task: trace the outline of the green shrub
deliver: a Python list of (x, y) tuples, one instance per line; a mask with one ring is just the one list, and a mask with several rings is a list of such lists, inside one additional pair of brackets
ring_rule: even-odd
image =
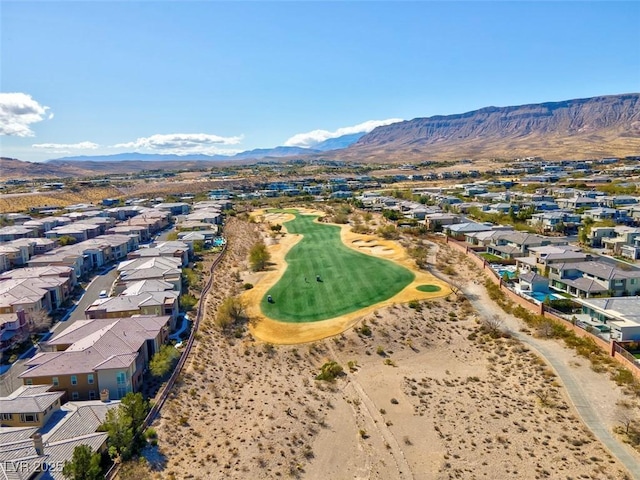
[(321, 372), (315, 377), (316, 380), (327, 381), (334, 381), (337, 377), (343, 373), (343, 367), (334, 361), (326, 362), (321, 368)]

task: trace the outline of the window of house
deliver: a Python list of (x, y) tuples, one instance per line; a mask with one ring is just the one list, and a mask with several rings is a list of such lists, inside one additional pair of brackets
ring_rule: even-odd
[(32, 379), (26, 379), (25, 381), (25, 385), (28, 385), (29, 386), (33, 384), (33, 383)]
[(116, 377), (118, 385), (119, 384), (125, 384), (126, 382), (126, 376), (125, 372), (118, 372)]
[(20, 415), (21, 421), (21, 422), (26, 423), (33, 423), (37, 422), (38, 417), (37, 414), (29, 413), (24, 413)]
[(12, 419), (12, 414), (10, 413), (1, 413), (0, 416), (0, 420), (7, 421), (13, 420)]
[(58, 377), (52, 377), (52, 382), (54, 386), (59, 386), (59, 381)]
[(95, 400), (96, 398), (96, 392), (94, 390), (90, 390), (92, 391), (89, 391), (89, 400)]
[(77, 377), (76, 375), (72, 375), (71, 378), (71, 384), (73, 385), (77, 385)]
[(92, 374), (88, 374), (87, 377), (88, 384), (93, 384), (94, 382), (94, 375)]
[(73, 393), (72, 391), (72, 399), (74, 400), (78, 400), (79, 398), (79, 393), (74, 391)]

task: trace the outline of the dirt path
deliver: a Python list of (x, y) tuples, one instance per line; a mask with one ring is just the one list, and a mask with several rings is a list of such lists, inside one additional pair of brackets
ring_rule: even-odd
[[(597, 438), (608, 448), (611, 453), (621, 461), (636, 479), (640, 479), (640, 455), (630, 447), (619, 440), (612, 434), (613, 428), (619, 424), (615, 417), (615, 406), (618, 401), (623, 400), (625, 396), (621, 388), (603, 374), (595, 372), (589, 367), (589, 360), (579, 357), (574, 350), (563, 345), (556, 340), (536, 338), (520, 331), (525, 326), (519, 318), (506, 313), (494, 302), (490, 299), (484, 286), (477, 282), (467, 282), (462, 284), (462, 291), (480, 315), (486, 318), (497, 316), (503, 320), (505, 328), (517, 339), (535, 350), (555, 371), (565, 387), (564, 391), (568, 399), (576, 408), (581, 418)], [(434, 261), (439, 247), (434, 244)]]
[[(402, 480), (413, 480), (414, 476), (398, 440), (390, 429), (381, 413), (358, 380), (357, 376), (351, 375), (344, 387), (345, 391), (352, 390), (360, 401), (356, 404), (361, 404), (364, 408), (360, 409), (360, 413), (366, 417), (366, 423), (373, 426), (378, 436), (383, 439), (386, 447), (390, 452), (393, 458), (395, 466), (394, 478)], [(328, 348), (331, 353), (333, 358), (340, 364), (346, 364), (345, 359), (338, 355), (330, 343)], [(366, 478), (370, 478), (371, 474), (371, 464), (369, 463), (365, 469), (369, 471)]]

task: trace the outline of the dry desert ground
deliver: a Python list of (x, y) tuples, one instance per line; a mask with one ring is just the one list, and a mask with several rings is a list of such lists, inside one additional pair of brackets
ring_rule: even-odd
[[(223, 479), (297, 478), (314, 479), (622, 479), (631, 477), (585, 427), (552, 369), (530, 349), (507, 335), (496, 338), (480, 329), (479, 315), (464, 294), (413, 302), (387, 305), (365, 313), (343, 332), (322, 340), (295, 345), (276, 345), (259, 341), (245, 329), (240, 338), (220, 334), (213, 325), (214, 313), (224, 297), (239, 294), (242, 284), (250, 279), (259, 287), (260, 278), (248, 271), (247, 259), (249, 247), (266, 234), (265, 226), (234, 218), (225, 226), (230, 248), (214, 276), (214, 287), (206, 303), (207, 315), (187, 365), (154, 427), (159, 435), (158, 463), (152, 468), (141, 466), (121, 476), (130, 478)], [(604, 410), (623, 394), (606, 376), (595, 374), (587, 363), (557, 344), (581, 382), (590, 383)], [(454, 262), (459, 279), (477, 301), (491, 303), (479, 281), (479, 273), (452, 253), (441, 249), (438, 261)], [(344, 367), (344, 374), (332, 382), (314, 380), (322, 365), (332, 360)], [(516, 320), (505, 318), (504, 326), (512, 326)], [(608, 417), (612, 429), (616, 420)]]

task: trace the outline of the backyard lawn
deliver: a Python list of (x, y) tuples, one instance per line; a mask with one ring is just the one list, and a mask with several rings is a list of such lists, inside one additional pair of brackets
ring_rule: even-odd
[[(261, 301), (261, 308), (265, 315), (275, 320), (298, 323), (318, 321), (332, 318), (352, 312), (390, 298), (402, 290), (413, 281), (414, 275), (411, 271), (388, 260), (378, 258), (354, 251), (343, 244), (340, 237), (340, 226), (313, 223), (317, 216), (296, 214), (295, 219), (285, 223), (289, 234), (300, 234), (304, 237), (286, 255), (287, 268), (280, 280), (267, 293)], [(273, 303), (268, 302), (268, 296), (272, 297)]]

